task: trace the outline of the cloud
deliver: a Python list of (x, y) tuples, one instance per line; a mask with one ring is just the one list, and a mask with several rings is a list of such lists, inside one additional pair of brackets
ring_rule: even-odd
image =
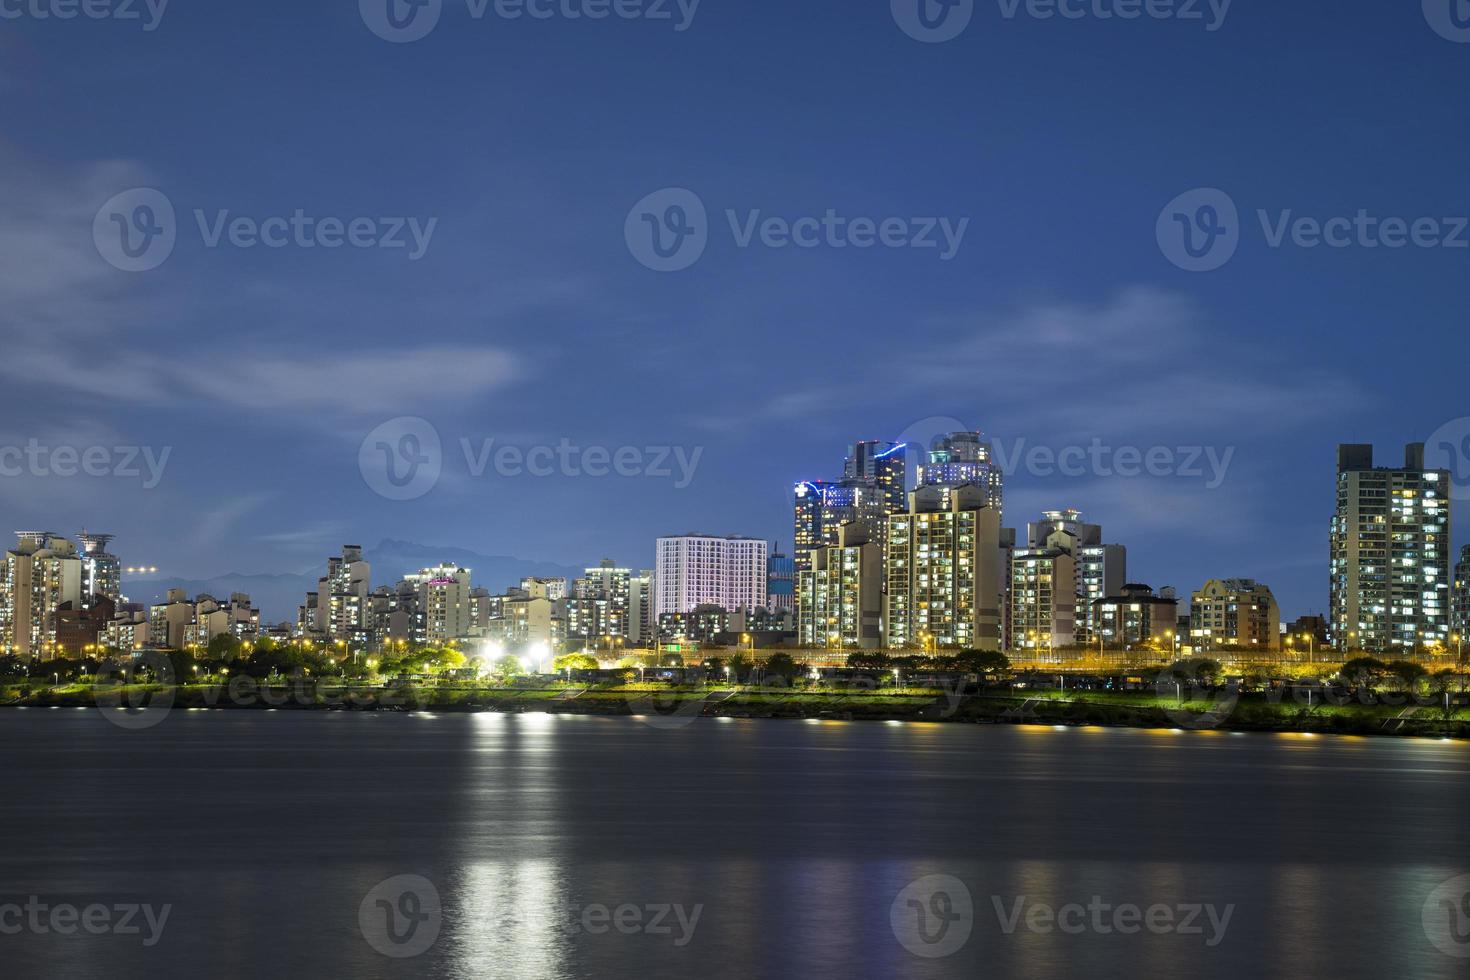
[(1250, 343), (1243, 334), (1213, 322), (1193, 301), (1177, 293), (1146, 286), (1131, 286), (1100, 302), (1045, 300), (1006, 314), (985, 314), (949, 323), (951, 334), (964, 333), (900, 365), (894, 374), (922, 389), (972, 385), (992, 412), (985, 425), (1012, 434), (1032, 434), (1040, 438), (1185, 433), (1216, 445), (1227, 444), (1255, 426), (1298, 425), (1333, 412), (1353, 391), (1348, 381), (1321, 369), (1289, 372), (1238, 346)]
[(268, 410), (320, 409), (348, 414), (381, 413), (444, 400), (461, 400), (502, 387), (524, 376), (518, 359), (501, 349), (486, 347), (430, 347), (353, 354), (315, 361), (298, 359), (248, 358), (222, 367), (218, 374), (195, 379), (197, 392), (241, 408)]
[(0, 306), (0, 336), (12, 343), (30, 337), (73, 338), (100, 333), (137, 313), (135, 294), (126, 276), (106, 264), (95, 250), (91, 228), (97, 209), (120, 189), (146, 183), (146, 175), (135, 165), (119, 162), (98, 163), (66, 174), (43, 169), (0, 147), (0, 165), (7, 177), (0, 185), (0, 294), (6, 298)]
[[(145, 169), (131, 162), (106, 162), (73, 169), (43, 167), (0, 148), (0, 164), (7, 176), (0, 189), (0, 336), (5, 348), (0, 378), (17, 387), (74, 391), (98, 399), (148, 406), (203, 400), (255, 412), (311, 412), (340, 417), (405, 411), (444, 401), (463, 401), (499, 389), (528, 375), (522, 359), (499, 347), (472, 344), (423, 345), (415, 334), (402, 346), (356, 346), (341, 330), (323, 331), (321, 344), (304, 343), (289, 356), (261, 354), (200, 329), (142, 339), (139, 324), (156, 331), (162, 319), (152, 305), (162, 280), (119, 272), (104, 261), (93, 244), (92, 225), (98, 207), (122, 189), (155, 183)], [(300, 300), (262, 283), (273, 305), (290, 304), (299, 313)], [(98, 354), (99, 337), (124, 333), (127, 342), (107, 342), (105, 355)]]

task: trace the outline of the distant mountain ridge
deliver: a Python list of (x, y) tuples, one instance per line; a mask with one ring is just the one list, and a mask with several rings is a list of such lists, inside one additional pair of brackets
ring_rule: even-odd
[[(574, 578), (583, 574), (584, 568), (509, 556), (489, 555), (458, 547), (440, 547), (386, 538), (375, 547), (364, 550), (364, 557), (372, 566), (372, 587), (395, 584), (406, 575), (444, 562), (471, 569), (473, 585), (489, 589), (493, 593), (502, 592), (529, 576)], [(318, 581), (325, 573), (328, 555), (324, 555), (319, 565), (298, 573), (254, 574), (231, 573), (205, 579), (124, 577), (123, 590), (131, 601), (146, 604), (162, 602), (169, 589), (184, 589), (191, 597), (204, 593), (223, 599), (236, 592), (248, 593), (261, 612), (263, 622), (293, 621), (306, 593), (316, 590)]]

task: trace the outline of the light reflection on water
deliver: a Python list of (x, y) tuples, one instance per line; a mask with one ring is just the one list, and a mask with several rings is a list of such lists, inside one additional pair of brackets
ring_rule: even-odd
[[(1307, 976), (1320, 974), (1325, 953), (1336, 977), (1390, 976), (1412, 962), (1414, 977), (1460, 977), (1463, 965), (1431, 947), (1418, 920), (1426, 897), (1442, 880), (1470, 869), (1464, 819), (1470, 799), (1470, 747), (1460, 743), (1154, 731), (701, 720), (673, 731), (625, 719), (518, 715), (355, 716), (280, 712), (178, 712), (154, 730), (122, 732), (89, 713), (0, 712), (0, 876), (0, 901), (12, 895), (129, 896), (176, 906), (165, 940), (149, 951), (105, 937), (0, 936), (7, 977), (319, 976), (560, 977), (892, 977)], [(1004, 931), (997, 907), (1084, 904), (1095, 896), (1110, 903), (1234, 905), (1228, 933), (1215, 949), (1196, 936)], [(358, 925), (358, 904), (379, 882), (408, 873), (430, 878), (444, 903), (441, 937), (422, 957), (391, 962), (366, 945)], [(902, 889), (929, 874), (959, 878), (974, 899), (973, 934), (950, 958), (921, 960), (896, 942), (889, 910)], [(576, 925), (588, 906), (644, 910), (671, 905), (702, 911), (687, 946), (648, 932), (590, 934)]]

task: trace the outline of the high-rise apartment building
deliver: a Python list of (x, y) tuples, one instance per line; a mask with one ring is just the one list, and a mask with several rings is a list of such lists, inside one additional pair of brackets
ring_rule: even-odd
[(326, 576), (318, 581), (317, 596), (316, 631), (324, 633), (332, 639), (354, 644), (367, 644), (371, 634), (371, 605), (369, 600), (371, 567), (363, 558), (363, 551), (360, 546), (346, 545), (341, 556), (329, 558)]
[(1403, 468), (1375, 468), (1372, 445), (1339, 445), (1335, 512), (1331, 525), (1330, 616), (1334, 644), (1340, 649), (1359, 649), (1377, 653), (1412, 653), (1448, 643), (1451, 630), (1451, 488), (1449, 471), (1425, 468), (1423, 444), (1408, 444)]
[(605, 637), (627, 639), (629, 635), (629, 612), (632, 571), (626, 568), (618, 568), (612, 559), (604, 559), (597, 568), (586, 568), (584, 576), (573, 581), (568, 602), (568, 637), (586, 639)]
[(702, 605), (717, 605), (729, 611), (742, 608), (753, 609), (764, 605), (767, 592), (766, 578), (769, 547), (767, 541), (742, 537), (690, 535), (657, 538), (655, 572), (655, 618), (672, 613), (687, 613)]
[(79, 537), (82, 547), (82, 609), (90, 609), (95, 598), (99, 596), (111, 600), (114, 604), (121, 600), (121, 563), (117, 557), (108, 553), (107, 548), (115, 536), (110, 534), (94, 534), (84, 530)]
[[(1074, 577), (1073, 601), (1069, 603), (1063, 598), (1053, 607), (1056, 613), (1067, 613), (1070, 606), (1073, 636), (1064, 638), (1056, 622), (1048, 623), (1041, 610), (1027, 609), (1016, 604), (1026, 598), (1014, 593), (1015, 578), (1013, 573), (1012, 613), (1021, 615), (1014, 621), (1026, 624), (1020, 631), (1013, 628), (1012, 645), (1020, 646), (1025, 632), (1062, 638), (1058, 646), (1093, 644), (1098, 633), (1095, 618), (1097, 601), (1120, 593), (1126, 581), (1126, 549), (1121, 545), (1102, 543), (1102, 526), (1083, 522), (1079, 510), (1069, 509), (1043, 512), (1042, 520), (1028, 524), (1027, 548), (1016, 553), (1012, 562), (1044, 557), (1047, 552), (1060, 552), (1069, 557)], [(1043, 565), (1028, 565), (1025, 572), (1047, 574)], [(1045, 593), (1051, 595), (1049, 583)]]
[(629, 579), (629, 621), (627, 645), (636, 648), (651, 648), (657, 640), (657, 620), (654, 609), (656, 593), (655, 586), (655, 573), (651, 570), (642, 570)]
[(530, 598), (545, 598), (555, 603), (568, 599), (570, 591), (568, 580), (564, 577), (526, 577), (522, 579), (520, 588)]
[(812, 553), (812, 569), (797, 574), (797, 618), (799, 643), (809, 647), (875, 649), (882, 644), (883, 576), (883, 555), (877, 544), (869, 542), (868, 529), (853, 523), (840, 529), (838, 545), (821, 547)]
[(795, 572), (811, 569), (811, 553), (818, 548), (837, 544), (838, 528), (857, 522), (867, 529), (870, 541), (882, 548), (885, 544), (888, 517), (907, 510), (905, 445), (882, 441), (860, 441), (849, 446), (841, 481), (806, 481), (796, 484), (794, 491)]
[(1011, 557), (1009, 591), (1011, 640), (1013, 649), (1051, 652), (1076, 643), (1078, 608), (1076, 559), (1069, 551), (1058, 547), (1031, 547), (1016, 550)]
[(999, 511), (989, 506), (987, 489), (973, 486), (942, 488), (930, 485), (910, 492), (908, 512), (889, 518), (885, 571), (887, 590), (884, 621), (887, 647), (894, 650), (999, 650), (1002, 642), (1003, 553)]
[(794, 559), (790, 556), (772, 552), (768, 558), (766, 607), (771, 611), (795, 613), (795, 579), (796, 571)]
[(1279, 608), (1272, 592), (1267, 586), (1250, 579), (1226, 579), (1211, 581), (1192, 595), (1190, 617), (1190, 637), (1193, 648), (1198, 652), (1269, 652), (1278, 649), (1281, 641)]
[(441, 644), (468, 636), (471, 631), (471, 610), (470, 605), (471, 571), (451, 564), (445, 564), (407, 576), (405, 580), (414, 586), (418, 599), (417, 605), (423, 621), (424, 641), (431, 644)]
[(811, 552), (818, 548), (837, 544), (838, 529), (846, 524), (857, 523), (867, 528), (872, 539), (881, 544), (886, 530), (884, 524), (888, 515), (886, 491), (871, 481), (863, 479), (845, 479), (841, 482), (809, 481), (797, 484), (794, 491), (795, 533), (795, 567), (798, 572), (811, 567)]
[(1470, 545), (1462, 547), (1460, 558), (1455, 567), (1453, 595), (1452, 631), (1460, 636), (1462, 645), (1464, 640), (1470, 640), (1470, 611)]
[(71, 542), (53, 532), (17, 532), (18, 545), (7, 552), (0, 568), (0, 648), (19, 656), (50, 659), (54, 654), (56, 612), (65, 604), (76, 610), (82, 606), (82, 562)]
[(907, 473), (905, 445), (884, 441), (858, 441), (850, 446), (844, 465), (844, 481), (861, 481), (876, 488), (882, 500), (885, 516), (904, 512), (907, 507)]
[(994, 458), (993, 445), (979, 432), (953, 432), (938, 438), (924, 451), (920, 452), (921, 460), (917, 467), (917, 485), (950, 488), (965, 485), (979, 486), (985, 490), (987, 502), (1003, 518), (1004, 476), (998, 461)]

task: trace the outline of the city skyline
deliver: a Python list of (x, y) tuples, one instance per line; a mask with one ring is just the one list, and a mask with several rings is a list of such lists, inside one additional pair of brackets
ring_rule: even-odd
[[(138, 478), (0, 478), (0, 512), (15, 526), (106, 527), (157, 549), (136, 559), (182, 578), (304, 570), (342, 541), (394, 538), (574, 564), (608, 553), (634, 565), (656, 535), (701, 528), (786, 542), (790, 486), (855, 438), (893, 440), (935, 414), (991, 434), (999, 448), (1078, 445), (1235, 447), (1225, 480), (1009, 477), (1007, 511), (1022, 515), (1071, 506), (1106, 522), (1144, 578), (1204, 581), (1224, 568), (1274, 583), (1286, 608), (1324, 611), (1322, 501), (1338, 442), (1420, 442), (1467, 413), (1458, 394), (1463, 249), (1272, 245), (1257, 216), (1302, 218), (1454, 216), (1438, 188), (1459, 186), (1470, 145), (1451, 100), (1464, 60), (1417, 10), (1313, 5), (1234, 11), (1219, 32), (1175, 23), (1089, 24), (984, 16), (950, 44), (916, 44), (878, 3), (857, 10), (833, 0), (750, 16), (706, 2), (689, 30), (645, 23), (448, 25), (415, 44), (385, 44), (347, 3), (295, 14), (284, 31), (267, 18), (173, 5), (155, 32), (84, 22), (17, 23), (4, 39), (12, 133), (38, 135), (0, 148), (9, 181), (0, 193), (6, 446), (173, 448), (156, 487), (140, 458)], [(960, 252), (944, 262), (935, 249), (783, 249), (736, 242), (726, 218), (823, 216), (971, 218)], [(481, 445), (703, 448), (693, 479), (520, 477), (472, 476), (459, 440)], [(222, 213), (259, 222), (300, 209), (313, 218), (439, 218), (426, 249), (247, 248), (206, 240)], [(432, 493), (412, 503), (383, 499), (361, 481), (357, 455), (368, 433), (401, 415), (429, 419), (444, 442), (444, 472)], [(679, 186), (699, 195), (714, 226), (703, 258), (681, 272), (655, 273), (629, 254), (624, 222), (645, 196)], [(1177, 196), (1206, 186), (1229, 194), (1248, 233), (1226, 266), (1186, 272), (1160, 250), (1155, 223)], [(92, 226), (114, 194), (156, 187), (179, 214), (179, 240), (165, 264), (124, 273), (99, 256)], [(235, 42), (308, 65), (308, 77), (212, 78), (208, 101), (170, 72), (207, 71), (222, 28)], [(813, 129), (780, 111), (791, 92), (824, 92), (841, 77), (850, 99)], [(1414, 75), (1367, 73), (1352, 38), (1412, 57)], [(1243, 57), (1263, 90), (1295, 94), (1281, 107), (1240, 99), (1233, 80)], [(243, 120), (240, 141), (160, 139), (160, 133), (207, 131), (225, 110)], [(502, 93), (575, 51), (525, 106)], [(608, 76), (623, 78), (624, 96), (590, 113), (587, 93)], [(753, 51), (769, 51), (756, 78), (743, 69)], [(1079, 93), (1074, 73), (1112, 80)], [(404, 128), (384, 146), (383, 112)], [(871, 74), (873, 57), (893, 66), (893, 78)]]
[[(801, 481), (795, 487), (794, 547), (789, 553), (781, 541), (740, 534), (659, 534), (644, 585), (650, 610), (642, 635), (653, 636), (661, 611), (690, 612), (702, 604), (712, 604), (731, 612), (786, 608), (764, 577), (772, 569), (771, 558), (791, 563), (796, 570), (796, 605), (800, 607), (790, 627), (802, 644), (819, 643), (800, 596), (804, 570), (814, 562), (824, 570), (829, 560), (816, 554), (829, 548), (843, 563), (857, 562), (868, 549), (877, 557), (872, 575), (881, 588), (868, 587), (866, 639), (853, 645), (873, 647), (881, 638), (886, 645), (893, 618), (886, 598), (896, 588), (888, 570), (890, 524), (908, 526), (910, 510), (947, 511), (952, 508), (993, 511), (991, 538), (1002, 563), (994, 570), (1003, 581), (996, 589), (996, 607), (987, 606), (1002, 649), (1081, 647), (1100, 642), (1092, 623), (1095, 602), (1121, 598), (1126, 590), (1145, 585), (1160, 590), (1172, 601), (1177, 594), (1189, 595), (1195, 584), (1137, 574), (1128, 564), (1128, 544), (1109, 537), (1105, 544), (1102, 526), (1085, 522), (1077, 508), (1048, 508), (1037, 515), (1041, 520), (1019, 520), (1020, 529), (1002, 524), (1000, 508), (1002, 477), (992, 466), (988, 439), (977, 430), (931, 433), (929, 451), (920, 451), (917, 444), (862, 439), (848, 445), (844, 480), (829, 483)], [(1280, 603), (1269, 582), (1264, 583), (1278, 622), (1320, 616), (1331, 624), (1335, 640), (1373, 634), (1375, 648), (1388, 648), (1405, 639), (1411, 647), (1422, 641), (1446, 644), (1452, 631), (1460, 630), (1466, 602), (1470, 602), (1465, 569), (1470, 568), (1470, 545), (1455, 544), (1452, 533), (1455, 474), (1426, 468), (1426, 449), (1422, 444), (1408, 444), (1403, 466), (1378, 460), (1371, 444), (1338, 444), (1338, 510), (1331, 522), (1331, 547), (1325, 566), (1333, 579), (1323, 608), (1297, 610)], [(327, 559), (316, 591), (307, 593), (307, 604), (297, 608), (296, 629), (332, 636), (353, 635), (344, 622), (366, 630), (366, 608), (374, 586), (363, 548), (354, 544), (342, 546), (342, 556)], [(150, 574), (133, 580), (147, 586), (156, 567), (125, 567), (107, 548), (119, 535), (82, 530), (79, 550), (65, 534), (19, 530), (22, 552), (60, 547), (75, 560), (73, 591), (79, 608), (85, 608), (94, 593), (122, 599), (126, 581), (136, 571)], [(1386, 586), (1376, 592), (1374, 561), (1387, 562), (1388, 552), (1363, 550), (1366, 577), (1361, 584), (1354, 564), (1350, 568), (1347, 527), (1369, 529), (1386, 522), (1396, 542), (1412, 526), (1417, 536), (1414, 544), (1395, 544), (1393, 566), (1401, 565), (1400, 554), (1422, 562), (1421, 549), (1429, 548), (1425, 570), (1390, 600)], [(470, 569), (441, 561), (420, 571), (402, 571), (405, 582), (453, 580), (463, 574), (464, 622), (442, 632), (441, 640), (467, 635)], [(1045, 583), (1055, 574), (1075, 583), (1075, 589), (1035, 607), (1038, 567)], [(725, 548), (746, 552), (761, 572), (721, 570)], [(1400, 604), (1409, 623), (1427, 614), (1429, 628), (1422, 622), (1392, 636), (1383, 628), (1369, 626), (1376, 616), (1386, 623), (1398, 616)], [(621, 592), (626, 596), (626, 579), (643, 561), (621, 569), (614, 558), (601, 558), (600, 567), (583, 566), (587, 575), (619, 571), (625, 579)], [(1255, 587), (1255, 575), (1222, 570), (1203, 580), (1208, 588), (1218, 580)], [(1378, 542), (1390, 533), (1369, 531), (1363, 545), (1352, 537), (1353, 562), (1362, 549), (1382, 546)], [(853, 490), (867, 487), (879, 491), (873, 508), (855, 506)], [(573, 622), (589, 618), (600, 623), (608, 613), (592, 607), (570, 614)], [(814, 493), (827, 501), (826, 490), (840, 491), (832, 507), (807, 507)], [(685, 582), (685, 566), (711, 569)], [(1362, 491), (1354, 481), (1350, 494), (1342, 480), (1367, 480)], [(1387, 498), (1407, 493), (1409, 500), (1389, 506)], [(1414, 524), (1423, 509), (1434, 526)], [(871, 456), (882, 468), (854, 461)], [(719, 558), (705, 558), (705, 551), (720, 548)], [(956, 445), (981, 446), (956, 453)], [(897, 487), (906, 487), (900, 508)], [(104, 582), (108, 588), (94, 590), (91, 583)], [(955, 494), (963, 493), (963, 505), (952, 501)], [(626, 597), (621, 619), (626, 631)], [(514, 583), (493, 583), (517, 591)], [(290, 622), (268, 614), (267, 621)], [(481, 579), (476, 593), (486, 592)], [(839, 602), (835, 587), (830, 601)]]

